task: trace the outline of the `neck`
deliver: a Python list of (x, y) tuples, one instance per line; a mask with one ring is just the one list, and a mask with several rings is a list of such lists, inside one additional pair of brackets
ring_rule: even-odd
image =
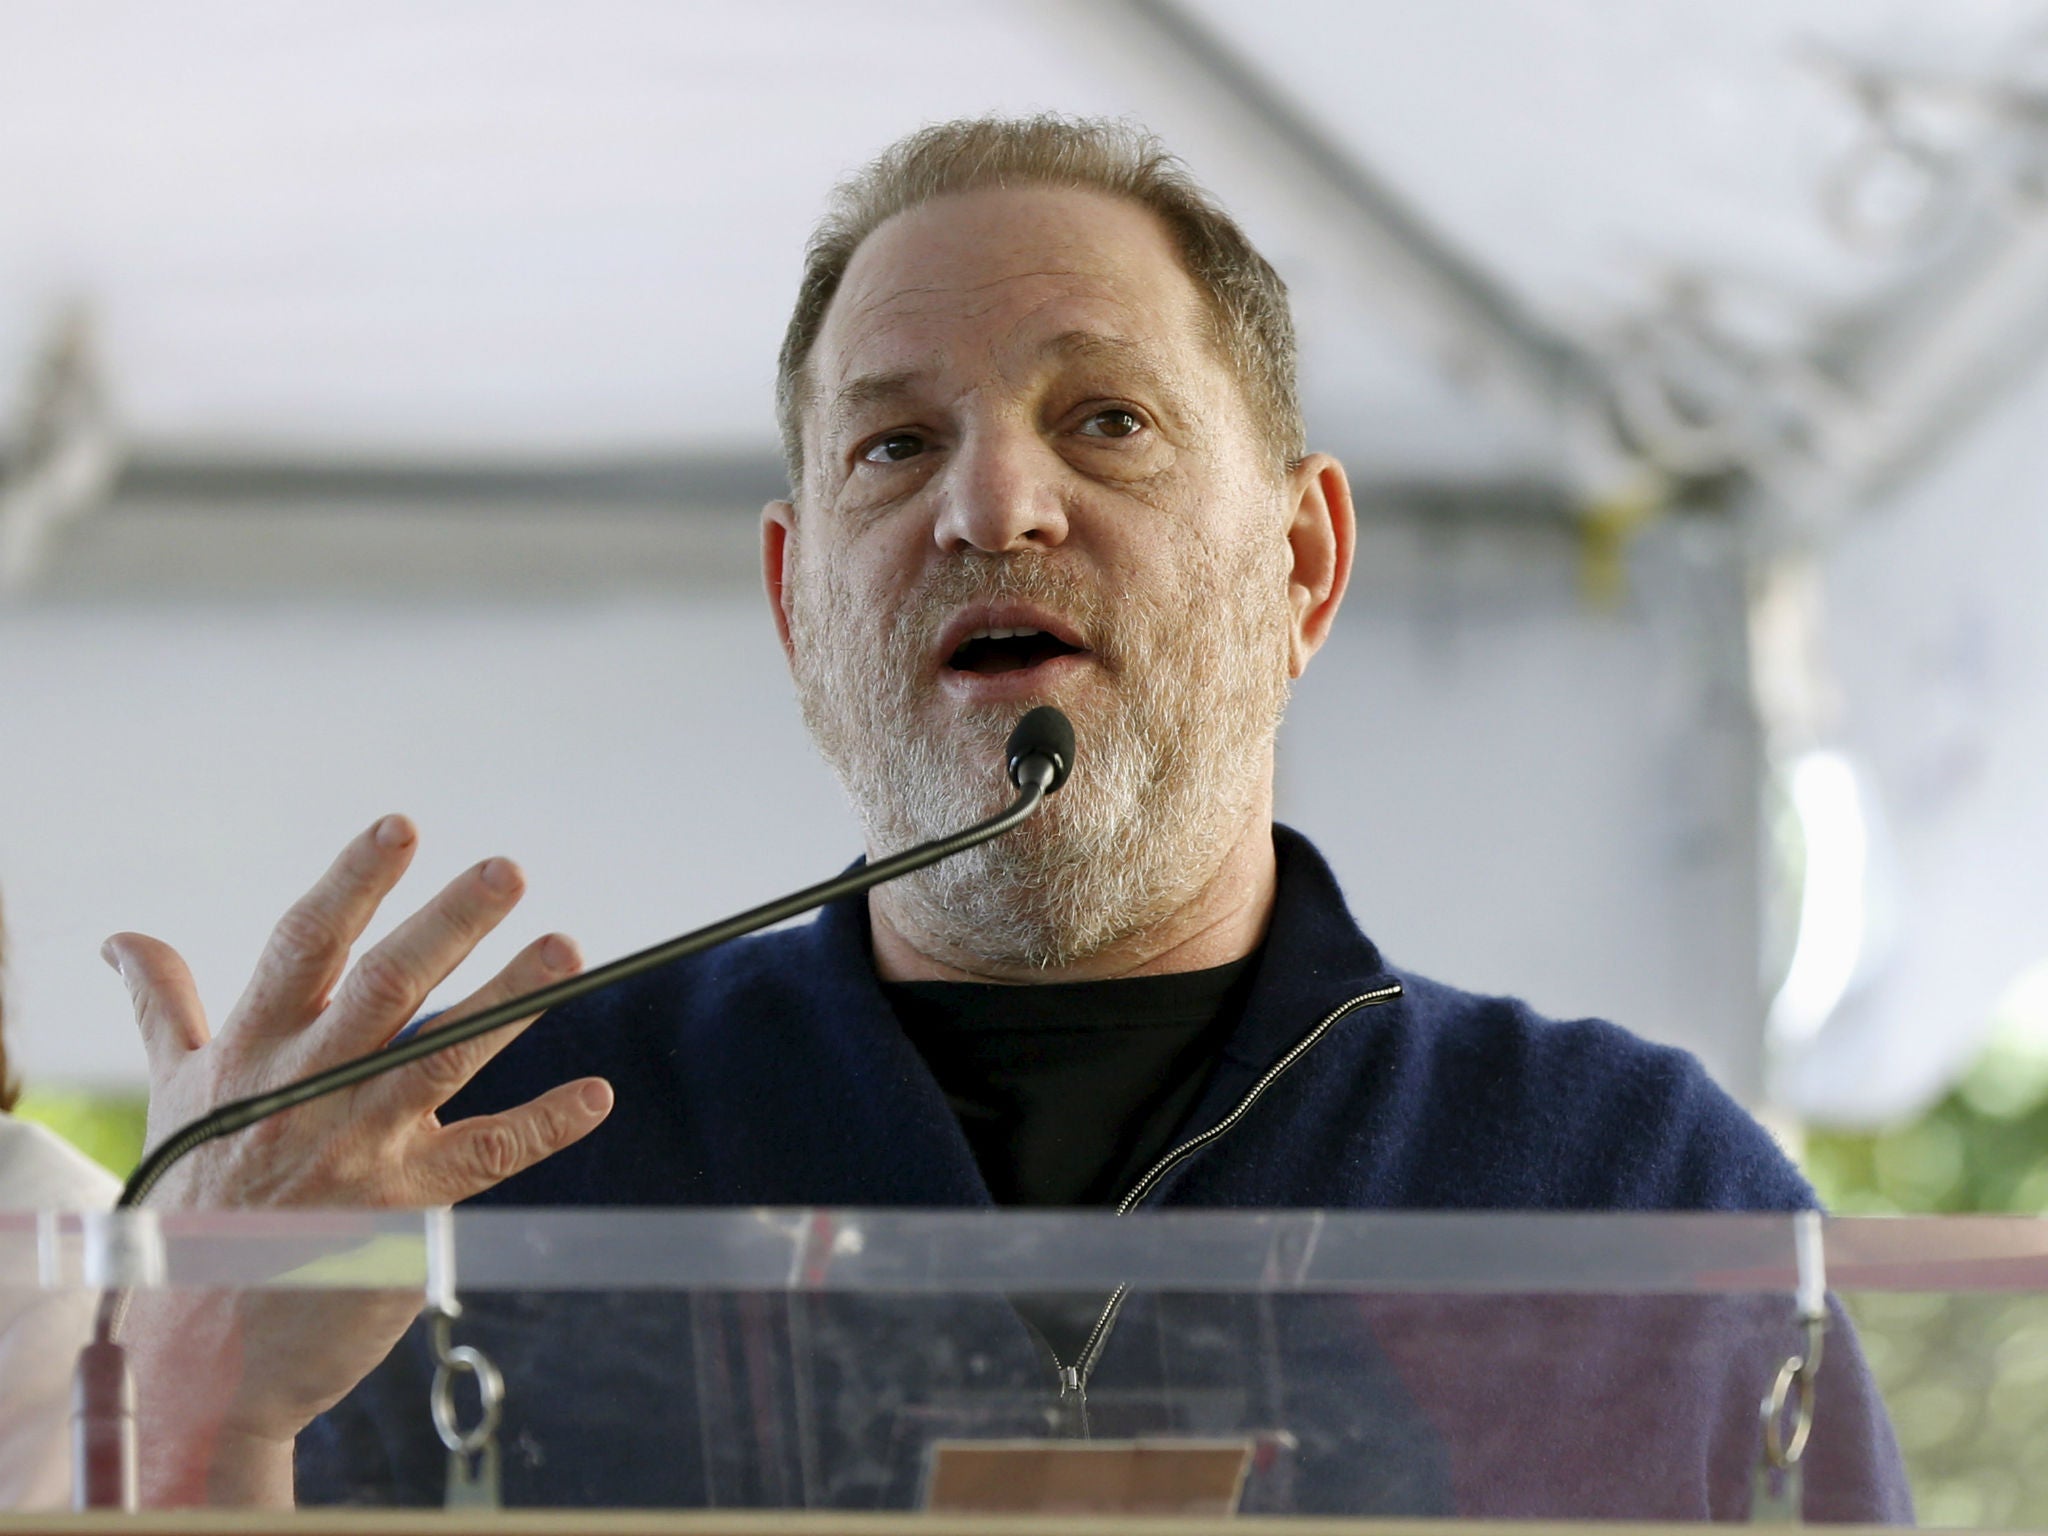
[(1220, 864), (1200, 881), (1193, 895), (1163, 920), (1095, 954), (1067, 966), (1045, 968), (989, 959), (943, 942), (916, 927), (882, 887), (868, 894), (873, 950), (878, 975), (885, 981), (959, 981), (1037, 983), (1097, 980), (1185, 972), (1221, 966), (1248, 956), (1263, 940), (1277, 889), (1277, 865), (1272, 842), (1272, 805), (1268, 793), (1235, 830)]

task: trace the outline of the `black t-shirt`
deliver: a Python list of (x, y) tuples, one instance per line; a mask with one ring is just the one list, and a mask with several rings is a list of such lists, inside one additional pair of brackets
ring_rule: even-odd
[[(1210, 1077), (1217, 1054), (1243, 1010), (1254, 964), (1250, 958), (1204, 971), (1092, 982), (1017, 985), (938, 982), (884, 984), (884, 993), (957, 1114), (990, 1191), (999, 1206), (1113, 1206), (1169, 1148)], [(1014, 1294), (1010, 1300), (1061, 1366), (1077, 1362), (1106, 1298), (1095, 1294)]]
[(941, 982), (886, 983), (883, 989), (908, 1034), (949, 1097), (996, 1203), (1011, 1206), (1098, 1206), (1114, 1204), (1170, 1146), (1210, 1076), (1218, 1052), (1242, 1011), (1254, 963), (1251, 958), (1203, 971), (1089, 982), (1013, 985)]

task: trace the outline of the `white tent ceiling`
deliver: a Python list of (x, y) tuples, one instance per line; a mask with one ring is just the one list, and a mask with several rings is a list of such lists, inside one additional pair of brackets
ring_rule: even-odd
[[(16, 0), (0, 16), (0, 365), (23, 359), (53, 306), (76, 297), (92, 305), (121, 417), (138, 443), (162, 450), (453, 457), (771, 450), (767, 381), (804, 234), (833, 179), (916, 122), (999, 107), (1131, 114), (1159, 129), (1248, 221), (1296, 287), (1305, 339), (1305, 391), (1319, 436), (1390, 478), (1511, 476), (1551, 469), (1558, 450), (1530, 420), (1474, 401), (1412, 295), (1375, 268), (1327, 207), (1327, 189), (1256, 144), (1187, 64), (1108, 4), (594, 3), (84, 4)], [(1850, 251), (1826, 229), (1815, 190), (1860, 129), (1846, 90), (1813, 60), (1819, 50), (1976, 70), (2011, 57), (2032, 11), (2012, 3), (1516, 1), (1446, 5), (1201, 0), (1184, 8), (1356, 164), (1369, 169), (1540, 321), (1575, 337), (1596, 338), (1654, 299), (1673, 269), (1717, 274), (1751, 323), (1790, 329), (1881, 284), (1893, 265)]]

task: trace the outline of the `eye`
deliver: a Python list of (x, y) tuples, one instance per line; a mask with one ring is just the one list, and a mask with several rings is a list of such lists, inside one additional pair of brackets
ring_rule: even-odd
[(1115, 439), (1126, 438), (1142, 431), (1144, 424), (1136, 412), (1123, 407), (1111, 407), (1091, 413), (1081, 424), (1082, 434)]
[(874, 440), (861, 450), (860, 457), (864, 462), (880, 464), (897, 463), (913, 458), (924, 450), (924, 440), (914, 433), (895, 432)]

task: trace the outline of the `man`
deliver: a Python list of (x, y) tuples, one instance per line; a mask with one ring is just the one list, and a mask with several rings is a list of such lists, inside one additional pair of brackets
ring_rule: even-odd
[[(1813, 1196), (1768, 1138), (1685, 1057), (1598, 1023), (1558, 1024), (1392, 970), (1357, 929), (1315, 851), (1272, 821), (1274, 737), (1288, 690), (1330, 633), (1354, 559), (1354, 516), (1342, 466), (1303, 444), (1285, 288), (1240, 232), (1147, 138), (1113, 126), (1045, 120), (954, 123), (913, 135), (849, 184), (814, 241), (782, 356), (778, 398), (793, 493), (763, 515), (766, 587), (809, 726), (858, 807), (872, 856), (982, 817), (1006, 798), (1000, 745), (1027, 705), (1055, 701), (1075, 722), (1080, 766), (1063, 792), (1017, 833), (785, 932), (741, 942), (573, 1006), (510, 1049), (509, 1030), (202, 1153), (165, 1184), (166, 1201), (428, 1204), (481, 1196), (527, 1204), (1265, 1206), (1788, 1211)], [(211, 1043), (186, 972), (166, 946), (131, 934), (110, 940), (151, 1052), (153, 1135), (221, 1100), (381, 1045), (518, 897), (518, 872), (499, 859), (477, 867), (344, 972), (346, 953), (412, 853), (412, 827), (392, 817), (361, 837), (278, 929), (232, 1021)], [(356, 1329), (325, 1328), (289, 1376), (226, 1394), (205, 1451), (162, 1440), (149, 1473), (164, 1497), (289, 1498), (292, 1438), (380, 1359), (405, 1320), (367, 1311)], [(1040, 1299), (1023, 1310), (1064, 1401), (1155, 1323)], [(377, 1430), (375, 1385), (322, 1427), (319, 1479), (345, 1497), (366, 1457), (427, 1497), (405, 1442)], [(1409, 1411), (1307, 1459), (1330, 1474), (1323, 1507), (1443, 1508), (1416, 1487), (1345, 1483), (1366, 1445), (1421, 1445), (1421, 1417)], [(574, 971), (574, 948), (556, 935), (535, 943), (453, 1016)], [(1297, 1358), (1346, 1356), (1347, 1327), (1325, 1309), (1303, 1311), (1276, 1334)], [(685, 1491), (637, 1483), (641, 1502), (723, 1497), (711, 1469)], [(595, 1446), (533, 1459), (534, 1498)], [(1320, 1423), (1331, 1406), (1283, 1396), (1273, 1411)], [(1884, 1488), (1844, 1508), (1896, 1514)], [(1752, 1416), (1758, 1385), (1729, 1378)]]

